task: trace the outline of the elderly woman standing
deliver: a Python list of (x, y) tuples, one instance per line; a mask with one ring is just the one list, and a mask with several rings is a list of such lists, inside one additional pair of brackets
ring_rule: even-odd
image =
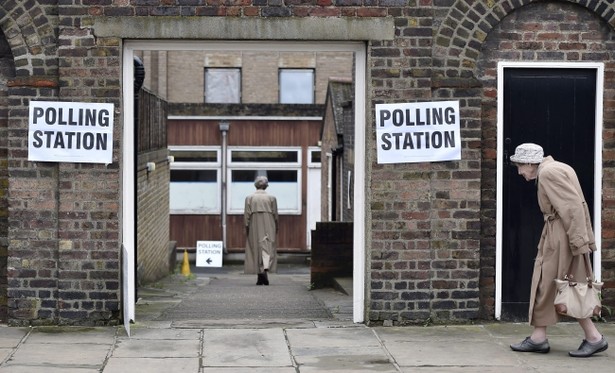
[(278, 215), (277, 202), (276, 198), (265, 191), (268, 186), (268, 177), (260, 176), (255, 179), (254, 184), (257, 190), (245, 198), (244, 222), (247, 239), (246, 244), (244, 268), (244, 273), (249, 274), (257, 274), (257, 281), (256, 285), (269, 285), (268, 272), (275, 272), (277, 265), (277, 251), (276, 239), (278, 228)]
[[(563, 278), (570, 268), (576, 278), (585, 278), (583, 255), (596, 250), (595, 241), (588, 208), (575, 171), (568, 165), (555, 161), (552, 156), (544, 157), (542, 146), (530, 143), (525, 143), (518, 146), (510, 160), (518, 167), (518, 174), (524, 177), (527, 181), (536, 180), (538, 188), (538, 202), (545, 221), (534, 266), (531, 288), (529, 311), (529, 322), (534, 328), (532, 334), (521, 342), (510, 346), (513, 351), (547, 353), (550, 349), (547, 337), (547, 327), (556, 324), (559, 318), (554, 306), (556, 291), (554, 279)], [(604, 351), (608, 348), (608, 343), (595, 326), (591, 318), (577, 320), (584, 332), (585, 338), (578, 349), (568, 353), (573, 357), (588, 357), (596, 353)]]

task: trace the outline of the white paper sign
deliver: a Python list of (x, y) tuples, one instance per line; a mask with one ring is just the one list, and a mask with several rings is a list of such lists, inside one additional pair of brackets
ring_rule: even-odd
[(223, 241), (197, 241), (196, 250), (196, 267), (222, 267), (223, 245)]
[(29, 114), (28, 161), (88, 163), (99, 163), (108, 164), (112, 163), (113, 141), (113, 126), (114, 104), (104, 103), (58, 102), (48, 101), (30, 101)]
[(460, 119), (458, 101), (441, 101), (437, 102), (402, 103), (398, 104), (376, 104), (376, 119), (377, 153), (379, 164), (396, 163), (409, 163), (457, 160), (461, 159)]

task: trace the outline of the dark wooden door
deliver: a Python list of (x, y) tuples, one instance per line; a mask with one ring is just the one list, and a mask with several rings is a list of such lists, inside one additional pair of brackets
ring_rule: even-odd
[(537, 143), (543, 147), (546, 155), (552, 155), (555, 159), (569, 164), (577, 171), (591, 213), (594, 197), (594, 171), (596, 84), (596, 69), (525, 68), (504, 68), (504, 111), (503, 115), (504, 143), (503, 184), (502, 259), (502, 308), (501, 319), (508, 321), (527, 321), (532, 269), (543, 224), (543, 218), (538, 206), (535, 183), (525, 181), (508, 159), (518, 145), (525, 142)]

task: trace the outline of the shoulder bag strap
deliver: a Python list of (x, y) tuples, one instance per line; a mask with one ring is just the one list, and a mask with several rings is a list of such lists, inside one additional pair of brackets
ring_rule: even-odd
[[(592, 267), (591, 268), (589, 253), (584, 253), (583, 256), (584, 263), (586, 272), (586, 279), (589, 285), (594, 281)], [(578, 256), (577, 257), (573, 257), (568, 270), (567, 279), (572, 280), (574, 280), (573, 271), (573, 265), (575, 260)]]

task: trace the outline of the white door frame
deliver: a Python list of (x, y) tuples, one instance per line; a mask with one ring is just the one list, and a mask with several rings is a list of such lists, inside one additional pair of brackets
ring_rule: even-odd
[(594, 192), (594, 230), (597, 249), (593, 256), (594, 274), (597, 280), (601, 280), (601, 231), (602, 183), (602, 152), (603, 144), (602, 140), (603, 122), (604, 63), (590, 62), (499, 62), (497, 76), (498, 81), (497, 134), (497, 166), (496, 196), (497, 201), (496, 224), (496, 273), (495, 318), (500, 320), (502, 309), (502, 229), (503, 207), (502, 203), (503, 189), (503, 172), (502, 168), (504, 152), (503, 148), (504, 126), (503, 120), (504, 68), (529, 68), (582, 69), (596, 69), (596, 104), (595, 127), (595, 149)]
[[(322, 193), (314, 193), (320, 189), (310, 188), (311, 185), (321, 185), (322, 154), (321, 157), (321, 161), (317, 163), (313, 162), (311, 157), (313, 151), (321, 152), (320, 147), (308, 147), (306, 159), (307, 179), (306, 183), (307, 187), (306, 198), (307, 198), (306, 219), (306, 242), (307, 248), (311, 253), (311, 231), (316, 228), (316, 223), (321, 221), (321, 197)], [(318, 182), (314, 182), (315, 178)]]
[(121, 159), (122, 215), (121, 231), (122, 247), (121, 255), (122, 259), (122, 305), (124, 324), (127, 333), (130, 337), (130, 323), (135, 321), (136, 286), (135, 281), (135, 257), (136, 219), (134, 186), (136, 182), (135, 176), (134, 121), (134, 55), (132, 51), (125, 48), (123, 54), (122, 99), (123, 115)]
[(123, 278), (126, 289), (124, 300), (125, 315), (129, 318), (125, 323), (135, 319), (134, 246), (135, 232), (134, 189), (135, 179), (134, 158), (134, 130), (133, 115), (134, 111), (133, 62), (134, 50), (174, 50), (263, 51), (346, 51), (355, 53), (355, 113), (355, 173), (354, 198), (355, 202), (353, 232), (353, 321), (359, 323), (364, 321), (365, 283), (365, 263), (366, 259), (365, 244), (365, 185), (366, 153), (365, 148), (366, 134), (366, 83), (367, 55), (365, 43), (352, 41), (343, 42), (257, 41), (234, 41), (218, 40), (214, 41), (158, 40), (125, 40), (123, 46), (123, 92), (122, 177), (122, 242), (126, 249), (126, 269)]

